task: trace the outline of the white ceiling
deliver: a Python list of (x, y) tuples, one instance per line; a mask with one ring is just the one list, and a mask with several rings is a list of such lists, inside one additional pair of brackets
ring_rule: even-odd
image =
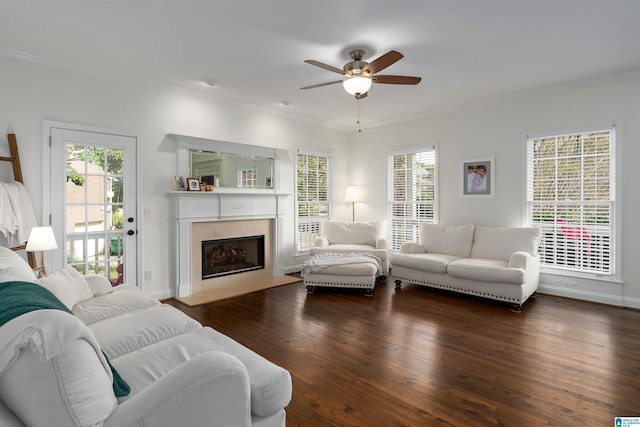
[[(199, 92), (224, 102), (272, 111), (339, 129), (354, 130), (359, 113), (363, 128), (488, 102), (503, 97), (519, 96), (533, 90), (640, 71), (640, 0), (332, 0), (314, 1), (294, 0), (1, 0), (0, 54), (135, 83), (164, 85)], [(422, 82), (418, 86), (374, 85), (365, 99), (357, 101), (338, 84), (304, 91), (299, 87), (340, 79), (339, 75), (302, 62), (309, 58), (340, 68), (349, 61), (348, 50), (364, 47), (369, 61), (393, 49), (406, 56), (379, 74), (421, 76)], [(200, 80), (210, 78), (219, 81), (215, 88), (204, 86)]]

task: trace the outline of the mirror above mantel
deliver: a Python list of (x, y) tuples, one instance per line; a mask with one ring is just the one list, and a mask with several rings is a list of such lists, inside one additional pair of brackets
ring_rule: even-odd
[(280, 164), (280, 159), (284, 151), (272, 148), (173, 134), (168, 135), (177, 142), (177, 175), (192, 178), (199, 178), (204, 183), (213, 185), (219, 188), (237, 189), (243, 191), (259, 189), (264, 190), (276, 190), (280, 188), (279, 176)]

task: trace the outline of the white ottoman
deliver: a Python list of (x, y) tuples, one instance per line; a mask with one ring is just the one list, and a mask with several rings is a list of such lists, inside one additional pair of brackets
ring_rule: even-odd
[(360, 288), (366, 289), (365, 295), (369, 297), (373, 296), (373, 290), (375, 286), (376, 276), (378, 268), (375, 264), (363, 262), (364, 263), (341, 264), (326, 267), (319, 271), (315, 272), (305, 272), (303, 275), (303, 283), (306, 285), (307, 293), (313, 293), (316, 286), (327, 287)]

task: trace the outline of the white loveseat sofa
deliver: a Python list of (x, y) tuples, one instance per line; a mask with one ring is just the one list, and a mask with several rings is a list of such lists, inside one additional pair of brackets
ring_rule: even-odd
[[(0, 298), (15, 298), (24, 287), (37, 296), (43, 287), (51, 291), (72, 313), (59, 309), (37, 309), (14, 317), (0, 326), (0, 425), (4, 427), (26, 426), (285, 426), (285, 409), (291, 398), (292, 384), (289, 372), (211, 328), (203, 326), (177, 309), (149, 297), (133, 285), (125, 284), (113, 288), (105, 277), (93, 275), (82, 276), (70, 267), (54, 273), (35, 285), (32, 271), (20, 256), (0, 246)], [(129, 395), (116, 397), (114, 378), (119, 375), (130, 389)], [(28, 294), (23, 303), (4, 306), (3, 317), (15, 307), (34, 303)]]
[(540, 261), (538, 253), (541, 235), (539, 228), (525, 227), (489, 227), (468, 225), (445, 225), (425, 224), (421, 227), (418, 242), (406, 242), (402, 244), (399, 252), (390, 255), (391, 273), (398, 289), (404, 281), (512, 303), (514, 311), (520, 311), (523, 303), (538, 289)]
[(319, 235), (316, 239), (313, 247), (310, 248), (310, 255), (333, 253), (368, 253), (380, 259), (381, 263), (381, 276), (387, 276), (389, 268), (386, 233), (386, 222), (382, 221), (375, 221), (367, 222), (363, 221), (353, 222), (347, 222), (328, 220), (320, 221)]

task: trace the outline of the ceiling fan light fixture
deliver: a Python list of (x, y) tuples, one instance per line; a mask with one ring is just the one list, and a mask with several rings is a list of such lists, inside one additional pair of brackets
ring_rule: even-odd
[(352, 95), (361, 95), (367, 93), (371, 87), (372, 81), (370, 77), (355, 76), (347, 79), (343, 81), (343, 86), (346, 92)]

